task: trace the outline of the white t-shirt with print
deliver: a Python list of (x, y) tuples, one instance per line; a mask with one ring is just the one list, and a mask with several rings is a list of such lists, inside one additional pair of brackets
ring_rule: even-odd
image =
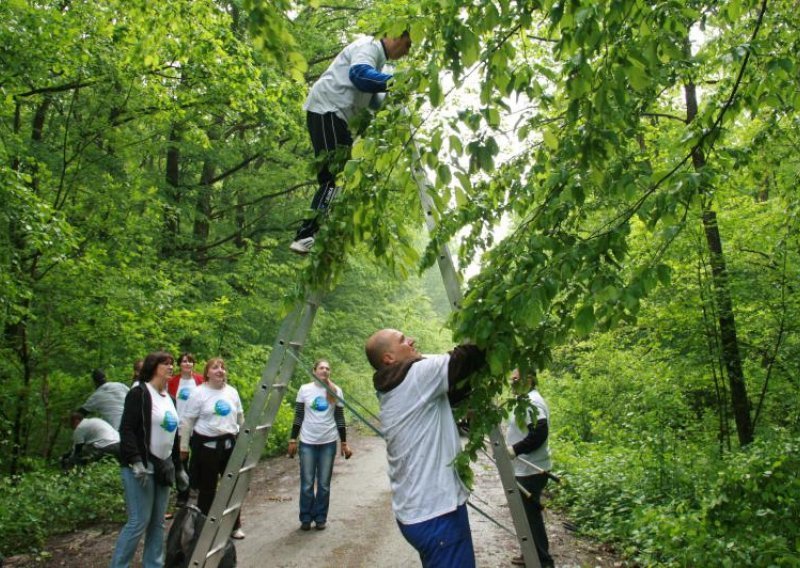
[(387, 448), (390, 484), (393, 492), (392, 505), (397, 520), (405, 524), (419, 523), (453, 511), (467, 501), (468, 493), (456, 472), (452, 462), (461, 449), (458, 431), (447, 396), (449, 355), (435, 355), (413, 364), (403, 382), (387, 393), (379, 393), (380, 417)]
[(109, 423), (100, 418), (84, 418), (75, 429), (73, 433), (73, 443), (76, 445), (86, 445), (101, 449), (116, 443), (120, 443), (120, 434)]
[[(550, 415), (548, 405), (537, 390), (533, 390), (527, 395), (533, 407), (526, 410), (526, 422), (521, 429), (513, 414), (507, 420), (507, 431), (506, 440), (507, 444), (512, 445), (524, 439), (528, 434), (527, 424), (534, 424), (538, 421), (544, 419), (549, 422)], [(548, 470), (552, 467), (549, 447), (546, 440), (539, 448), (527, 454), (522, 454), (521, 457), (544, 470)], [(542, 472), (524, 463), (518, 458), (513, 460), (515, 477), (523, 477), (541, 473)]]
[(148, 451), (159, 459), (167, 459), (171, 454), (178, 426), (178, 419), (177, 412), (171, 398), (166, 391), (160, 393), (148, 383), (144, 383), (151, 396), (152, 404), (150, 446)]
[(129, 389), (125, 384), (117, 382), (106, 382), (93, 392), (82, 406), (85, 410), (99, 414), (107, 422), (115, 429), (119, 429), (124, 406), (124, 402)]
[(300, 441), (309, 444), (324, 444), (339, 440), (339, 435), (335, 421), (334, 412), (336, 406), (343, 407), (343, 392), (337, 385), (335, 390), (338, 398), (334, 404), (329, 403), (327, 397), (328, 391), (315, 381), (301, 386), (295, 401), (304, 404), (304, 417), (300, 432)]
[(308, 111), (320, 114), (333, 112), (342, 119), (349, 122), (351, 118), (361, 110), (368, 107), (373, 94), (358, 90), (349, 78), (349, 72), (352, 65), (366, 64), (380, 72), (386, 62), (386, 56), (381, 42), (371, 37), (363, 37), (350, 44), (341, 51), (327, 69), (313, 85), (303, 108)]
[(179, 418), (182, 418), (185, 406), (192, 395), (198, 387), (197, 383), (193, 377), (185, 378), (181, 376), (176, 392), (176, 407)]
[(215, 389), (204, 383), (198, 387), (189, 399), (185, 407), (182, 419), (191, 420), (196, 420), (193, 431), (205, 436), (214, 437), (227, 434), (238, 434), (239, 430), (238, 416), (243, 413), (243, 407), (237, 390), (226, 383), (222, 389)]

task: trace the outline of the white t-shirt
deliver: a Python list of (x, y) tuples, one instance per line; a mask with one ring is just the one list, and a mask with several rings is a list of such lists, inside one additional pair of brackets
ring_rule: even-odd
[[(507, 435), (506, 440), (507, 444), (512, 445), (524, 439), (528, 434), (527, 424), (535, 424), (538, 420), (545, 419), (549, 422), (549, 407), (537, 390), (533, 390), (527, 395), (534, 408), (527, 408), (526, 417), (526, 422), (521, 429), (512, 414), (507, 420)], [(547, 440), (541, 446), (532, 452), (520, 455), (526, 460), (538, 466), (544, 470), (548, 470), (552, 467), (550, 453)], [(520, 477), (533, 475), (541, 472), (517, 459), (513, 459), (513, 463), (515, 476)], [(539, 414), (534, 416), (534, 409)]]
[(239, 434), (239, 416), (243, 414), (243, 409), (238, 392), (235, 388), (227, 384), (221, 389), (215, 389), (204, 383), (197, 388), (188, 401), (184, 409), (184, 413), (181, 417), (183, 421), (194, 421), (193, 431), (205, 436), (214, 437), (229, 434)]
[(104, 420), (99, 418), (84, 418), (75, 429), (73, 433), (73, 443), (78, 446), (78, 444), (91, 446), (98, 449), (101, 449), (116, 443), (120, 443), (120, 435), (111, 425)]
[(149, 452), (160, 459), (167, 459), (171, 454), (178, 426), (177, 412), (171, 398), (166, 391), (160, 393), (148, 383), (144, 383), (151, 396), (152, 402), (150, 446)]
[(197, 383), (193, 377), (185, 378), (181, 377), (176, 392), (176, 409), (180, 419), (183, 415), (184, 409), (189, 399), (198, 387)]
[(368, 107), (373, 94), (358, 90), (349, 78), (350, 67), (354, 65), (365, 64), (381, 71), (386, 61), (386, 55), (380, 41), (370, 37), (363, 37), (350, 44), (341, 51), (327, 69), (313, 85), (303, 108), (308, 111), (320, 114), (335, 112), (337, 116), (349, 122), (351, 118), (361, 110)]
[(436, 355), (413, 364), (403, 382), (387, 393), (378, 395), (381, 409), (380, 417), (387, 446), (390, 484), (393, 492), (392, 506), (397, 520), (405, 524), (419, 523), (453, 511), (467, 501), (468, 493), (455, 471), (453, 461), (461, 449), (458, 431), (447, 396), (449, 355)]
[[(343, 407), (342, 401), (338, 400), (332, 405), (327, 399), (327, 389), (315, 382), (311, 382), (301, 386), (297, 395), (296, 402), (304, 403), (304, 417), (300, 432), (301, 441), (308, 444), (323, 444), (337, 441), (339, 436), (335, 421), (334, 412), (336, 406)], [(339, 399), (343, 399), (342, 390), (337, 386), (335, 390)]]
[(125, 384), (117, 382), (106, 382), (93, 392), (82, 406), (86, 411), (97, 413), (117, 431), (119, 428), (123, 411), (125, 398), (129, 390)]

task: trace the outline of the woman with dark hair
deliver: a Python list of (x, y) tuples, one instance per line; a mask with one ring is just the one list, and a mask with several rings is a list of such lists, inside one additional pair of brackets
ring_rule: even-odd
[[(237, 390), (233, 387), (227, 384), (227, 372), (222, 358), (211, 358), (206, 364), (203, 376), (205, 382), (197, 388), (187, 402), (181, 415), (181, 457), (188, 458), (191, 439), (191, 451), (190, 476), (198, 491), (198, 508), (207, 516), (215, 497), (218, 481), (224, 472), (234, 448), (236, 437), (244, 420), (243, 408)], [(245, 538), (238, 513), (231, 537), (237, 539)]]
[(342, 403), (343, 391), (330, 380), (330, 363), (323, 359), (315, 363), (313, 370), (316, 380), (301, 386), (297, 393), (295, 413), (288, 449), (289, 456), (293, 457), (297, 452), (297, 438), (300, 434), (300, 466), (301, 488), (299, 505), (300, 513), (301, 530), (309, 530), (313, 520), (317, 530), (325, 530), (329, 505), (330, 485), (337, 444), (337, 438), (341, 440), (341, 453), (348, 460), (352, 453), (346, 441), (346, 427)]
[(140, 539), (144, 534), (145, 540), (142, 564), (145, 568), (162, 567), (164, 562), (164, 515), (168, 504), (170, 485), (174, 484), (175, 468), (179, 466), (179, 458), (177, 432), (178, 422), (176, 409), (166, 390), (167, 382), (173, 371), (173, 357), (167, 352), (155, 352), (147, 355), (142, 365), (137, 384), (126, 396), (120, 430), (120, 452), (121, 470), (128, 520), (119, 535), (111, 564), (112, 568), (130, 567)]

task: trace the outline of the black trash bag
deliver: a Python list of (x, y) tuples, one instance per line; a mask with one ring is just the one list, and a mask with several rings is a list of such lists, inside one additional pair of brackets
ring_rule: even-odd
[[(206, 519), (205, 515), (195, 505), (187, 505), (179, 509), (175, 516), (167, 537), (165, 568), (187, 568)], [(228, 538), (218, 568), (236, 568), (237, 564), (236, 550), (232, 539)]]

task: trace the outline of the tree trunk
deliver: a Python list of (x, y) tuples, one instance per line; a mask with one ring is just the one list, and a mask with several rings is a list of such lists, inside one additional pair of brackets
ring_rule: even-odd
[(210, 232), (211, 202), (212, 187), (211, 183), (214, 178), (216, 169), (213, 161), (209, 158), (204, 163), (201, 175), (199, 193), (197, 197), (195, 218), (194, 223), (194, 235), (195, 239), (194, 248), (194, 258), (199, 264), (204, 265), (207, 260), (205, 249)]
[(166, 181), (169, 194), (167, 202), (170, 206), (166, 207), (164, 213), (164, 233), (161, 248), (162, 257), (167, 258), (173, 257), (177, 249), (177, 244), (180, 227), (179, 221), (178, 206), (181, 198), (179, 186), (180, 178), (180, 150), (178, 144), (180, 137), (177, 125), (173, 125), (170, 131), (169, 139), (170, 143), (167, 150), (166, 175)]
[[(753, 428), (750, 413), (750, 404), (746, 388), (740, 354), (731, 293), (723, 248), (715, 211), (711, 208), (711, 198), (707, 196), (702, 199), (702, 221), (710, 258), (712, 280), (720, 334), (722, 360), (728, 377), (733, 413), (740, 445), (744, 446), (753, 441)], [(687, 125), (693, 121), (697, 113), (697, 98), (695, 85), (690, 81), (684, 87), (687, 110)], [(692, 162), (696, 171), (700, 172), (707, 164), (703, 149), (699, 146), (692, 152)], [(705, 193), (705, 188), (701, 187), (700, 191)]]

